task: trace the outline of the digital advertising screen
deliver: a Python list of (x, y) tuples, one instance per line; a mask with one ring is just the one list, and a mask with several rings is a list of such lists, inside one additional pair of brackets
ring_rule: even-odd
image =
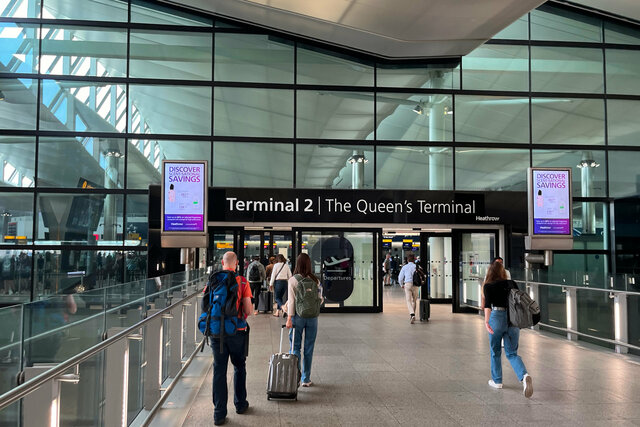
[(170, 232), (205, 232), (206, 218), (207, 167), (206, 162), (176, 162), (164, 161), (163, 166), (163, 218), (163, 231)]
[(571, 174), (570, 170), (554, 169), (534, 169), (530, 172), (532, 173), (531, 180), (532, 185), (531, 192), (533, 211), (533, 235), (559, 235), (568, 236), (572, 235), (571, 194)]

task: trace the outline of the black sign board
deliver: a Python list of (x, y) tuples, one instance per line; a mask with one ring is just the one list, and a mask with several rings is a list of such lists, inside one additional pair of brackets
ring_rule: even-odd
[(511, 224), (515, 231), (527, 231), (527, 200), (525, 192), (475, 192), (388, 190), (325, 190), (289, 189), (209, 188), (209, 221), (220, 222), (262, 222), (285, 223), (295, 222), (314, 223), (323, 222), (350, 223), (425, 224)]

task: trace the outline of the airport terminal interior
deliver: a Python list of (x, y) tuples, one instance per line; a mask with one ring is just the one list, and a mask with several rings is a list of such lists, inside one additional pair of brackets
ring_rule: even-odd
[[(279, 349), (282, 318), (264, 312), (252, 317), (247, 384), (251, 410), (242, 416), (230, 410), (228, 425), (640, 425), (640, 191), (640, 6), (632, 0), (498, 0), (491, 2), (328, 0), (320, 2), (284, 0), (0, 0), (0, 320), (0, 426), (213, 425), (212, 354), (197, 327), (203, 287), (228, 250), (238, 254), (240, 275), (254, 258), (266, 266), (271, 258), (282, 254), (293, 272), (298, 254), (308, 254), (325, 291), (313, 366), (314, 387), (301, 389), (296, 402), (266, 400), (268, 358)], [(534, 380), (534, 395), (528, 400), (504, 357), (505, 383), (502, 391), (489, 388), (489, 343), (482, 316), (482, 285), (494, 258), (502, 257), (513, 281), (540, 305), (540, 323), (521, 332), (520, 353)], [(180, 182), (166, 189), (167, 164), (205, 164), (201, 190), (202, 226), (198, 244), (171, 245), (165, 201), (189, 197)], [(552, 249), (534, 238), (535, 210), (557, 202), (531, 186), (535, 171), (563, 171), (568, 178), (566, 227)], [(419, 298), (431, 301), (431, 319), (410, 324), (398, 271), (413, 256), (428, 276)]]

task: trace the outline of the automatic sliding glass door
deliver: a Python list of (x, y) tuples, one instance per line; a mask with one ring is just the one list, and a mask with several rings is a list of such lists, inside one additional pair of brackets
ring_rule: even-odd
[(475, 310), (480, 309), (482, 286), (486, 272), (492, 260), (497, 254), (497, 232), (491, 231), (486, 232), (459, 232), (457, 237), (459, 250), (458, 253), (458, 270), (459, 278), (457, 299), (459, 308), (466, 308)]

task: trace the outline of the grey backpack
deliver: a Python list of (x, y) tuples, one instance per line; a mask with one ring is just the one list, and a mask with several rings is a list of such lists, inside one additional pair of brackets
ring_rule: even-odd
[(515, 288), (514, 290), (512, 287), (509, 291), (508, 300), (509, 320), (510, 326), (521, 328), (529, 328), (537, 324), (540, 320), (540, 309), (538, 303), (531, 298), (527, 293)]

